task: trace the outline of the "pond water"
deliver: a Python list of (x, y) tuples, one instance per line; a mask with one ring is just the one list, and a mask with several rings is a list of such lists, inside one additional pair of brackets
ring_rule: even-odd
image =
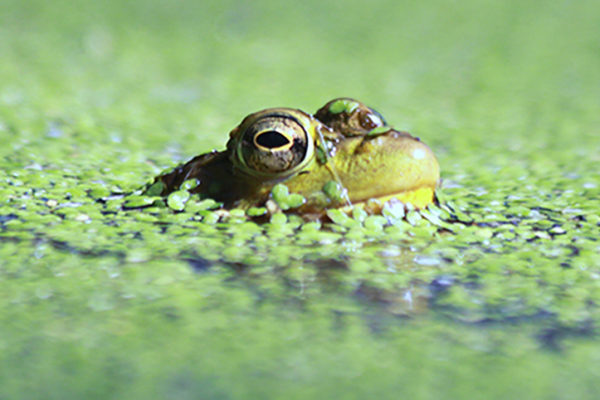
[[(0, 398), (357, 398), (596, 398), (600, 388), (598, 325), (600, 321), (600, 175), (598, 171), (600, 140), (600, 53), (597, 42), (600, 15), (594, 2), (479, 1), (400, 4), (378, 0), (367, 7), (357, 0), (338, 4), (261, 2), (245, 5), (232, 2), (108, 1), (76, 8), (71, 2), (7, 1), (0, 5), (0, 291)], [(330, 223), (306, 223), (297, 217), (278, 214), (260, 225), (237, 213), (221, 220), (210, 204), (191, 197), (181, 212), (160, 205), (141, 209), (123, 208), (126, 196), (164, 170), (212, 148), (222, 149), (230, 131), (245, 115), (265, 107), (290, 106), (314, 112), (329, 99), (349, 95), (377, 108), (392, 125), (421, 137), (437, 154), (443, 172), (439, 206), (403, 219), (392, 216), (368, 220), (335, 215)]]

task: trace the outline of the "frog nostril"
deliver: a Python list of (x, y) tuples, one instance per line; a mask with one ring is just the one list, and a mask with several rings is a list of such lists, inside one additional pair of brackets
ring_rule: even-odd
[(276, 131), (265, 131), (267, 132), (262, 132), (255, 136), (255, 143), (260, 146), (270, 149), (274, 149), (285, 146), (290, 144), (290, 139), (284, 135)]

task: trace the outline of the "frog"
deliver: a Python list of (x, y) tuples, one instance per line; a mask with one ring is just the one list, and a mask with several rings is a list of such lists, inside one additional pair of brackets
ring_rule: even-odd
[(312, 115), (299, 109), (282, 107), (265, 109), (248, 115), (230, 133), (225, 150), (201, 154), (154, 179), (150, 189), (164, 197), (191, 181), (195, 183), (187, 189), (191, 193), (220, 202), (224, 210), (236, 208), (245, 210), (258, 207), (273, 206), (274, 188), (298, 195), (292, 211), (302, 215), (319, 216), (330, 208), (350, 209), (354, 207), (368, 205), (371, 212), (377, 212), (386, 201), (392, 200), (417, 209), (424, 208), (436, 201), (436, 191), (440, 178), (440, 166), (432, 150), (419, 138), (390, 126), (379, 112), (355, 99), (342, 97), (329, 101)]

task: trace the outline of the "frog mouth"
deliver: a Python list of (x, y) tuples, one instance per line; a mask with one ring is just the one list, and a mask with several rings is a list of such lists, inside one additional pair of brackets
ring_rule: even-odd
[(405, 204), (409, 204), (418, 209), (422, 209), (435, 202), (435, 192), (433, 188), (429, 187), (420, 187), (414, 189), (382, 196), (376, 197), (369, 199), (353, 202), (352, 206), (346, 206), (341, 209), (345, 210), (349, 210), (353, 207), (357, 206), (366, 208), (370, 212), (375, 214), (380, 213), (385, 203), (389, 201), (397, 201)]
[(412, 204), (416, 208), (421, 209), (434, 202), (435, 194), (434, 189), (430, 187), (421, 187), (415, 189), (385, 196), (378, 198), (378, 199), (382, 204), (392, 199), (396, 199), (401, 202), (405, 204)]

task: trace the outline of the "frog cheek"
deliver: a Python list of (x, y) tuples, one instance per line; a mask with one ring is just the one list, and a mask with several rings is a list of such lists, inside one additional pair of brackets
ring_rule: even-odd
[(412, 181), (412, 186), (427, 187), (435, 189), (439, 181), (440, 174), (439, 169), (439, 164), (431, 149), (424, 143), (416, 139), (403, 139), (402, 150), (404, 157), (404, 161), (395, 166), (395, 167), (406, 182), (402, 184), (405, 187), (411, 186), (408, 182)]
[[(353, 201), (363, 201), (370, 198), (379, 198), (418, 191), (425, 191), (432, 196), (439, 180), (439, 163), (428, 146), (406, 133), (391, 130), (386, 133), (365, 138), (354, 139), (361, 142), (352, 151), (353, 157), (345, 174), (342, 179), (352, 196)], [(414, 205), (422, 206), (428, 202), (424, 201)]]

